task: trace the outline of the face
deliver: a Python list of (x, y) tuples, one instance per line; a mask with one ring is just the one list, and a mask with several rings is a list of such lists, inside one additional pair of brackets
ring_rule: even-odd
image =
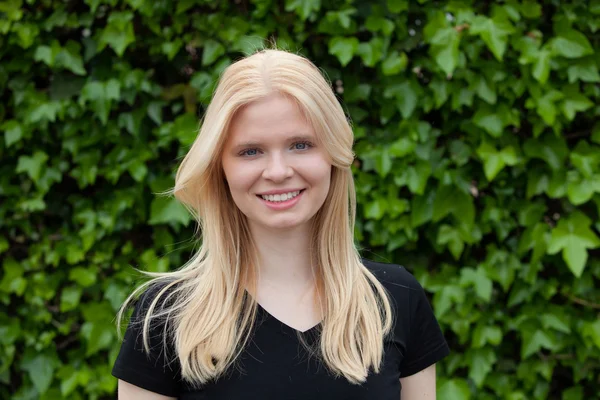
[(248, 105), (237, 113), (231, 123), (222, 158), (222, 166), (232, 196), (237, 206), (248, 219), (251, 226), (273, 229), (288, 229), (306, 226), (323, 204), (329, 191), (332, 165), (328, 155), (317, 143), (316, 134), (295, 103), (282, 95), (272, 95), (266, 98)]

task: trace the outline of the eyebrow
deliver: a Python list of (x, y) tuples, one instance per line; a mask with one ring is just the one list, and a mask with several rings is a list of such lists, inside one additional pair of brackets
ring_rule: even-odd
[[(305, 141), (316, 142), (316, 138), (312, 135), (303, 134), (301, 135), (294, 135), (286, 140), (290, 142)], [(260, 147), (263, 143), (256, 141), (246, 141), (238, 144), (234, 145), (233, 150), (241, 150), (245, 148), (252, 147)]]

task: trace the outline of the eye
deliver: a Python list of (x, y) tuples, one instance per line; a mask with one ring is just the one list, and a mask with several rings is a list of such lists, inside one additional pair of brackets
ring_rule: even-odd
[(314, 146), (311, 143), (307, 141), (303, 141), (301, 142), (296, 142), (293, 146), (295, 150), (306, 150)]
[(258, 153), (258, 149), (254, 148), (250, 148), (244, 150), (239, 153), (239, 156), (252, 157), (257, 155)]

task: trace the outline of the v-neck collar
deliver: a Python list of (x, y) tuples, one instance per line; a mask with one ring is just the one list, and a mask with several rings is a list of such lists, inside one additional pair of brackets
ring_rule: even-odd
[(303, 335), (311, 333), (318, 331), (321, 327), (322, 321), (319, 322), (314, 326), (303, 331), (295, 328), (283, 322), (274, 316), (270, 313), (263, 307), (257, 302), (258, 312), (264, 316), (266, 320), (271, 320), (279, 325), (284, 329), (290, 331), (294, 333), (298, 333)]

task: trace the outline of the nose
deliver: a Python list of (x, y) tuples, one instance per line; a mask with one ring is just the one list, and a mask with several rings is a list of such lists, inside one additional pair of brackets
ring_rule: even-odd
[(285, 180), (293, 175), (293, 169), (286, 160), (282, 154), (277, 153), (273, 153), (269, 158), (266, 166), (263, 172), (263, 178), (276, 182), (280, 182)]

